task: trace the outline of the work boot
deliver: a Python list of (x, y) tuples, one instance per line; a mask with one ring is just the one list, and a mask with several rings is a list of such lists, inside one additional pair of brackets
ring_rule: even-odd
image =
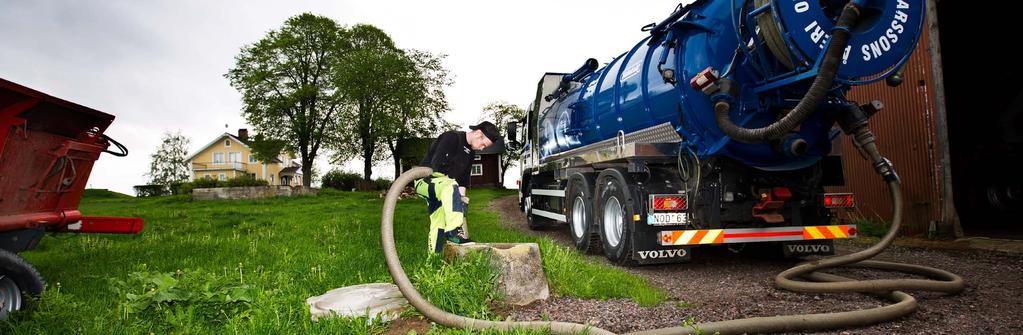
[(461, 227), (459, 227), (451, 231), (445, 233), (447, 240), (452, 243), (462, 245), (471, 245), (476, 243), (468, 238)]

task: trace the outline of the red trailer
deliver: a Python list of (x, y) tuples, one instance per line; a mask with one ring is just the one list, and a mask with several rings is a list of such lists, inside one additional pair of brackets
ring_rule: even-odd
[[(5, 318), (9, 312), (22, 308), (25, 295), (39, 295), (45, 286), (40, 273), (16, 253), (34, 248), (46, 232), (114, 233), (135, 234), (142, 230), (143, 222), (140, 218), (93, 217), (84, 216), (77, 210), (94, 163), (104, 151), (121, 157), (128, 154), (123, 146), (103, 134), (113, 120), (114, 116), (42, 93), (0, 78), (0, 319)], [(117, 151), (108, 150), (112, 144)]]

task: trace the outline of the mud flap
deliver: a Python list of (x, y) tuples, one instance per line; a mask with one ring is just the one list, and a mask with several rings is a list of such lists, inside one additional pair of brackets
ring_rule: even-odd
[(690, 247), (659, 247), (647, 250), (637, 250), (633, 252), (632, 258), (639, 264), (645, 265), (648, 264), (657, 264), (683, 262), (688, 262), (691, 258)]
[(788, 258), (815, 255), (834, 255), (835, 253), (833, 240), (828, 239), (824, 240), (782, 242), (782, 249), (784, 257)]

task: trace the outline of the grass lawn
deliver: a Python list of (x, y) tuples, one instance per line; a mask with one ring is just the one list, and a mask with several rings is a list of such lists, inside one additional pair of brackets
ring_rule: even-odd
[[(97, 235), (55, 235), (44, 238), (37, 249), (21, 254), (41, 271), (48, 283), (47, 292), (29, 308), (0, 323), (0, 334), (275, 334), (377, 334), (386, 330), (386, 325), (367, 326), (365, 320), (337, 318), (311, 322), (305, 299), (337, 287), (374, 282), (390, 282), (380, 245), (379, 223), (383, 199), (376, 193), (325, 192), (319, 196), (248, 201), (195, 202), (186, 197), (126, 198), (103, 192), (89, 192), (79, 208), (86, 215), (143, 217), (147, 225), (139, 236)], [(586, 298), (628, 297), (644, 305), (657, 304), (666, 294), (641, 279), (579, 255), (576, 251), (500, 226), (497, 214), (487, 209), (490, 201), (514, 191), (473, 189), (468, 219), (473, 239), (484, 242), (539, 242), (553, 294)], [(448, 311), (493, 319), (503, 318), (493, 312), (492, 272), (483, 260), (449, 265), (427, 256), (426, 233), (428, 223), (424, 200), (410, 199), (399, 202), (395, 217), (397, 247), (407, 273), (429, 299)], [(461, 332), (438, 328), (430, 333)]]

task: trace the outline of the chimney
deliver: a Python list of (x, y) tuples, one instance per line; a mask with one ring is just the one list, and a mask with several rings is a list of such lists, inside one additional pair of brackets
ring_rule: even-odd
[(248, 130), (244, 128), (238, 130), (238, 137), (241, 141), (246, 142), (248, 141)]

